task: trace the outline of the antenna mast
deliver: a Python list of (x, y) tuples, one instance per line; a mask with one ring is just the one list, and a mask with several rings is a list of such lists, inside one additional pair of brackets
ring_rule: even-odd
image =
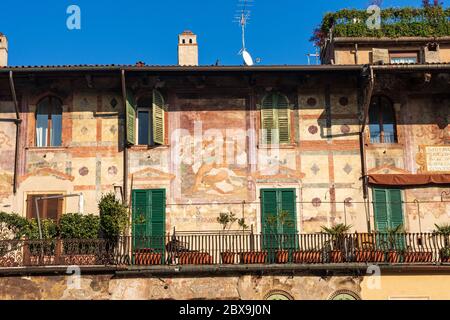
[(236, 13), (235, 18), (236, 22), (238, 22), (241, 28), (242, 34), (242, 49), (238, 53), (243, 56), (245, 64), (249, 66), (253, 64), (253, 60), (248, 52), (246, 48), (246, 38), (245, 36), (246, 28), (249, 23), (251, 11), (250, 9), (253, 5), (253, 0), (239, 0), (238, 6), (239, 8)]

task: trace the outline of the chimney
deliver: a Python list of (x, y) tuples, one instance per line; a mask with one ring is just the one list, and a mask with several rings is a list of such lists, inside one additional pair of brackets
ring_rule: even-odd
[(8, 44), (6, 36), (4, 35), (0, 32), (0, 67), (4, 67), (8, 65)]
[(183, 32), (183, 33), (179, 35), (178, 52), (178, 65), (183, 66), (198, 66), (198, 51), (197, 36), (191, 31), (188, 30)]

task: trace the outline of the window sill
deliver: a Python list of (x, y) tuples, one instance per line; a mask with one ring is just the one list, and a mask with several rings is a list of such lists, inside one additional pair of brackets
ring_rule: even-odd
[(167, 149), (171, 146), (167, 145), (157, 145), (153, 146), (143, 145), (135, 145), (129, 147), (129, 150), (134, 151), (145, 151), (157, 149)]
[(259, 149), (293, 149), (297, 148), (297, 144), (269, 144), (271, 145), (265, 144), (261, 144), (256, 147)]
[(378, 148), (395, 149), (400, 149), (404, 148), (404, 145), (399, 143), (369, 143), (366, 145), (370, 148)]
[(33, 146), (31, 147), (25, 147), (25, 150), (32, 151), (42, 151), (46, 152), (55, 151), (64, 151), (68, 149), (68, 147), (67, 146), (53, 147), (39, 147)]

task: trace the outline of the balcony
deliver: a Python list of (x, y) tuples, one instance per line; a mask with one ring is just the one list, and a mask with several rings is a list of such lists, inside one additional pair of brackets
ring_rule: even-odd
[(101, 239), (97, 240), (46, 240), (40, 241), (14, 240), (0, 241), (0, 273), (16, 270), (27, 270), (51, 267), (57, 267), (64, 271), (67, 266), (94, 267), (98, 269), (129, 270), (182, 267), (208, 267), (240, 268), (264, 271), (278, 266), (287, 269), (309, 268), (322, 269), (353, 266), (366, 267), (373, 264), (383, 266), (400, 266), (423, 265), (434, 266), (450, 264), (450, 236), (429, 233), (412, 233), (386, 234), (382, 233), (360, 234), (347, 234), (337, 237), (322, 233), (312, 234), (276, 234), (264, 235), (238, 231), (224, 233), (210, 232), (197, 232), (169, 234), (163, 237), (147, 237), (143, 238), (123, 237), (115, 241)]

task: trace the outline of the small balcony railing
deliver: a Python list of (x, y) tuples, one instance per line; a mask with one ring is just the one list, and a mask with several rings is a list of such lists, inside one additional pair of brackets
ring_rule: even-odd
[(315, 234), (257, 234), (237, 232), (233, 233), (191, 233), (170, 234), (159, 237), (122, 237), (117, 240), (47, 240), (39, 241), (17, 240), (0, 241), (0, 268), (77, 265), (82, 266), (140, 266), (203, 265), (276, 264), (348, 264), (352, 263), (383, 264), (450, 264), (450, 236), (427, 233), (377, 234), (346, 234), (339, 237), (321, 233)]

